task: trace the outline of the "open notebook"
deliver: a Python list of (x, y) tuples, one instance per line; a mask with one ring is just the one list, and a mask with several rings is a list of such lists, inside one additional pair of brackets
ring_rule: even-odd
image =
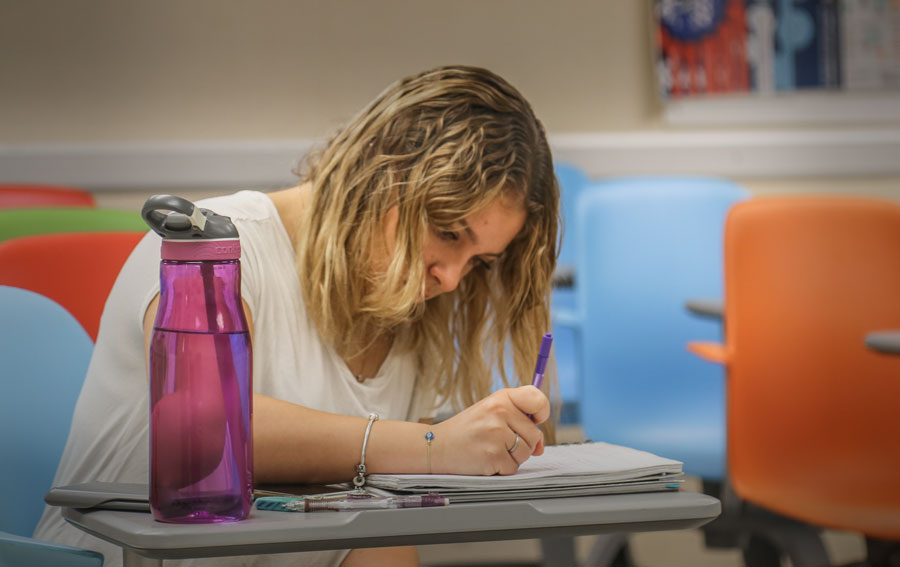
[(417, 474), (372, 474), (367, 477), (367, 486), (392, 491), (418, 493), (436, 491), (449, 498), (451, 502), (517, 499), (673, 490), (678, 490), (683, 482), (682, 463), (646, 452), (622, 446), (599, 442), (546, 447), (543, 455), (529, 458), (514, 475), (500, 476), (439, 475)]

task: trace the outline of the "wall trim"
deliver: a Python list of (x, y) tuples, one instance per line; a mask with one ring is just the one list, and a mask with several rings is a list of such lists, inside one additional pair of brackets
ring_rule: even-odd
[[(862, 176), (900, 176), (900, 127), (887, 128), (791, 130), (703, 131), (666, 130), (560, 134), (549, 137), (556, 160), (580, 166), (593, 178), (636, 174), (657, 175), (675, 174), (724, 176), (739, 179), (775, 179), (801, 177)], [(96, 190), (122, 190), (158, 187), (203, 188), (268, 188), (287, 185), (295, 181), (291, 171), (318, 140), (258, 140), (95, 143), (0, 145), (0, 180), (7, 182), (35, 182), (69, 184)]]
[(698, 128), (703, 127), (775, 127), (844, 126), (875, 125), (900, 122), (900, 90), (868, 91), (833, 91), (816, 90), (741, 95), (737, 94), (688, 97), (665, 100), (663, 118), (668, 126)]
[(581, 166), (593, 177), (639, 174), (664, 175), (671, 174), (710, 175), (744, 179), (768, 179), (843, 176), (900, 176), (900, 128), (885, 129), (702, 131), (667, 131), (561, 135), (553, 138), (554, 155), (557, 160), (570, 162)]

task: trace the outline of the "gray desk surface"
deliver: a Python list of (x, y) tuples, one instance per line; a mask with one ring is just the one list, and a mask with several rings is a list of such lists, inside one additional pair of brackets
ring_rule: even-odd
[(291, 513), (253, 510), (251, 518), (242, 522), (215, 524), (169, 524), (154, 521), (149, 513), (117, 510), (85, 510), (63, 507), (63, 516), (76, 527), (123, 548), (127, 565), (159, 565), (161, 559), (259, 554), (314, 550), (554, 537), (616, 532), (655, 531), (698, 527), (716, 518), (721, 510), (719, 501), (709, 496), (691, 492), (660, 492), (500, 502), (460, 503), (438, 508), (376, 510), (355, 512)]

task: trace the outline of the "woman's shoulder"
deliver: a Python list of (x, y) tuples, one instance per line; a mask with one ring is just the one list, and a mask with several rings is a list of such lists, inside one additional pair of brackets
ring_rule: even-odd
[(255, 190), (243, 190), (229, 195), (219, 196), (199, 200), (196, 204), (217, 214), (230, 217), (234, 221), (270, 221), (273, 216), (277, 216), (277, 212), (270, 198), (263, 192)]

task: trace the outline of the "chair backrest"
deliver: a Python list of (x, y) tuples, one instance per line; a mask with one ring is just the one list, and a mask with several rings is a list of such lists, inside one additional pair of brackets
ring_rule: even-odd
[(728, 371), (728, 472), (736, 493), (748, 501), (813, 524), (852, 530), (887, 539), (900, 539), (900, 419), (896, 416), (900, 397), (900, 358), (871, 352), (864, 344), (864, 336), (873, 329), (900, 328), (900, 205), (890, 201), (828, 196), (762, 198), (735, 206), (727, 220), (725, 253), (725, 310)]
[(0, 183), (0, 209), (9, 208), (32, 207), (96, 207), (95, 199), (91, 193), (83, 189), (75, 187), (40, 184), (26, 184)]
[(115, 280), (126, 259), (146, 232), (80, 232), (45, 234), (20, 237), (0, 242), (0, 284), (27, 289), (49, 297), (67, 309), (84, 328), (92, 340), (96, 338), (104, 305)]
[[(589, 180), (585, 172), (577, 166), (565, 163), (557, 163), (554, 167), (560, 190), (560, 214), (562, 222), (560, 228), (561, 242), (557, 260), (556, 281), (558, 285), (552, 292), (551, 310), (555, 312), (560, 309), (571, 310), (574, 306), (575, 257), (576, 237), (574, 230), (576, 218), (575, 211), (575, 203), (579, 194), (587, 185)], [(560, 423), (567, 424), (578, 422), (580, 408), (574, 342), (575, 332), (569, 328), (553, 329), (555, 339), (552, 351), (556, 362), (561, 409)]]
[(148, 227), (137, 211), (111, 209), (66, 207), (68, 208), (38, 208), (4, 209), (0, 210), (0, 241), (22, 236), (63, 232), (114, 231), (147, 231)]
[(631, 446), (683, 461), (686, 473), (716, 480), (724, 478), (725, 445), (724, 370), (694, 358), (685, 348), (691, 338), (721, 339), (721, 322), (692, 316), (684, 306), (689, 299), (722, 297), (722, 237), (726, 213), (735, 203), (750, 196), (745, 189), (729, 181), (705, 178), (645, 178), (610, 179), (585, 188), (577, 202), (578, 256), (576, 266), (576, 293), (581, 332), (578, 354), (583, 426), (589, 438)]
[(589, 179), (584, 171), (576, 166), (565, 163), (557, 163), (554, 167), (560, 190), (560, 208), (562, 240), (557, 261), (559, 269), (572, 269), (575, 262), (575, 234), (574, 229), (576, 218), (575, 208), (578, 196), (584, 187), (588, 185)]
[(33, 292), (0, 285), (0, 416), (0, 453), (4, 462), (0, 469), (0, 530), (23, 536), (31, 535), (44, 509), (43, 496), (50, 488), (67, 437), (75, 404), (81, 388), (93, 348), (93, 343), (76, 320), (63, 308), (51, 300)]

